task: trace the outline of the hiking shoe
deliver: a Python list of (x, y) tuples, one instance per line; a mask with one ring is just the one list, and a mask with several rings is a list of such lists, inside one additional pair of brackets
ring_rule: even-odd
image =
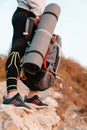
[(30, 107), (25, 104), (22, 98), (18, 92), (14, 97), (8, 99), (4, 97), (3, 98), (3, 104), (1, 105), (6, 106), (12, 104), (15, 106), (19, 107), (23, 107), (28, 109), (32, 109)]
[(29, 97), (25, 96), (24, 101), (25, 102), (34, 104), (40, 107), (47, 107), (49, 105), (47, 104), (42, 102), (39, 97), (40, 96), (36, 95), (31, 98), (27, 98)]

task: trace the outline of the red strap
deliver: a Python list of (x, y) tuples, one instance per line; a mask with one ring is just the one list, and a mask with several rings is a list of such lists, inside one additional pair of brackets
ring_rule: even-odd
[(47, 64), (46, 63), (49, 50), (49, 46), (46, 53), (46, 54), (43, 61), (44, 67), (46, 70)]

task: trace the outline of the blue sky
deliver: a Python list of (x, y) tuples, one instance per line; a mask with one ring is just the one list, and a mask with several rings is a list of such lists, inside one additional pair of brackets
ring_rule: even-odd
[[(62, 39), (62, 48), (63, 54), (66, 58), (70, 58), (73, 59), (78, 62), (82, 65), (87, 67), (87, 0), (55, 0), (55, 2), (55, 3), (59, 4), (61, 8), (61, 12), (58, 23), (57, 24), (54, 32), (60, 35)], [(10, 49), (12, 37), (12, 28), (11, 21), (12, 15), (17, 6), (17, 4), (16, 0), (0, 0), (0, 36), (0, 54), (8, 54), (9, 49)], [(47, 3), (45, 4), (53, 3), (54, 1), (54, 0), (47, 0)]]

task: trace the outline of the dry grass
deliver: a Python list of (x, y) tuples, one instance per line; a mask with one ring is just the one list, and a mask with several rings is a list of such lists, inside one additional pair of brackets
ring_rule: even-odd
[(5, 66), (7, 58), (7, 56), (0, 56), (0, 81), (5, 80)]
[[(87, 69), (83, 68), (81, 65), (70, 59), (65, 59), (63, 56), (61, 59), (60, 65), (58, 70), (58, 74), (63, 78), (63, 88), (60, 90), (59, 86), (59, 82), (57, 81), (55, 82), (54, 89), (56, 89), (56, 91), (60, 91), (62, 94), (63, 92), (64, 98), (61, 100), (57, 100), (59, 104), (58, 107), (58, 114), (62, 117), (60, 118), (64, 119), (63, 115), (64, 113), (71, 104), (73, 104), (77, 105), (80, 109), (81, 112), (87, 112)], [(5, 65), (7, 57), (6, 56), (3, 58), (0, 57), (0, 81), (4, 80), (5, 78)]]
[(67, 109), (71, 104), (76, 104), (79, 109), (79, 111), (84, 113), (85, 111), (87, 114), (87, 69), (83, 68), (81, 65), (70, 59), (66, 59), (63, 57), (62, 57), (58, 72), (61, 77), (62, 77), (64, 81), (63, 82), (63, 88), (60, 90), (58, 86), (58, 81), (56, 81), (54, 88), (57, 90), (55, 91), (59, 91), (64, 94), (64, 99), (62, 100), (58, 100), (59, 105), (58, 110), (58, 112), (63, 120), (63, 117), (64, 119), (63, 115)]

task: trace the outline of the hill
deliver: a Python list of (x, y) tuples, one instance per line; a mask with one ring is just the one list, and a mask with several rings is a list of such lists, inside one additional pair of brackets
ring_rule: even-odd
[[(57, 121), (58, 127), (57, 125), (57, 130), (66, 130), (64, 129), (71, 130), (87, 130), (87, 69), (83, 67), (79, 64), (73, 60), (71, 59), (67, 59), (64, 57), (62, 57), (61, 60), (58, 71), (58, 74), (63, 80), (62, 88), (58, 80), (56, 80), (54, 85), (51, 90), (49, 89), (47, 93), (45, 92), (44, 91), (46, 97), (48, 95), (52, 97), (57, 94), (55, 93), (56, 91), (58, 95), (59, 94), (63, 96), (63, 98), (59, 98), (59, 96), (55, 97), (56, 101), (59, 104), (56, 107), (56, 112), (59, 117), (54, 116), (56, 117), (53, 118), (58, 118), (58, 120), (61, 119), (60, 123), (58, 122)], [(1, 84), (5, 79), (5, 65), (7, 57), (2, 58), (1, 56), (0, 61), (0, 78)], [(1, 96), (3, 93), (2, 91)], [(51, 121), (53, 122), (53, 120), (50, 120)], [(0, 91), (2, 89), (1, 87)], [(2, 87), (4, 86), (3, 84)], [(0, 100), (1, 102), (1, 97)], [(54, 113), (55, 115), (55, 110)], [(41, 95), (43, 95), (42, 93)], [(49, 110), (48, 112), (50, 112)], [(47, 119), (49, 120), (49, 118)], [(41, 130), (43, 130), (42, 128)], [(47, 130), (49, 130), (48, 128)], [(54, 130), (53, 128), (52, 130)], [(20, 89), (21, 91), (21, 88)]]
[(78, 63), (74, 61), (71, 59), (66, 59), (63, 57), (62, 57), (58, 72), (58, 73), (63, 79), (63, 86), (62, 88), (58, 87), (57, 86), (58, 82), (57, 84), (57, 80), (55, 84), (55, 89), (59, 90), (57, 91), (61, 91), (61, 92), (64, 96), (64, 100), (60, 101), (60, 105), (61, 109), (59, 110), (63, 111), (58, 113), (61, 113), (63, 116), (63, 114), (68, 107), (73, 103), (77, 106), (78, 106), (79, 110), (79, 112), (84, 113), (86, 112), (87, 114), (87, 69), (83, 67)]

